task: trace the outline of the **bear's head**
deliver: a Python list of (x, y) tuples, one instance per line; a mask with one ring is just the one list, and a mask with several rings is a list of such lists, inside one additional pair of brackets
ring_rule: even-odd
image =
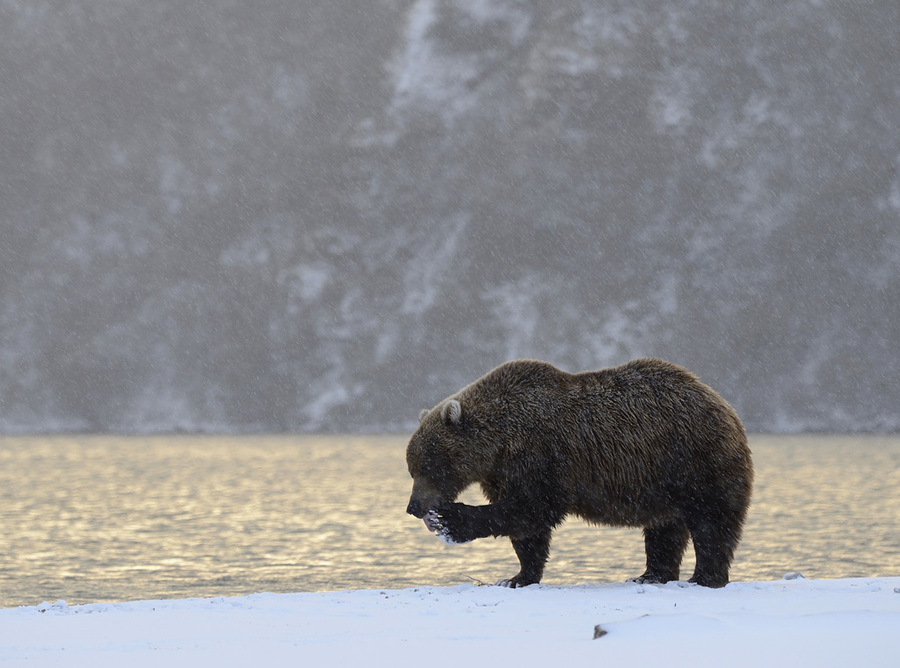
[(411, 438), (406, 453), (409, 473), (413, 479), (413, 488), (406, 512), (420, 519), (441, 504), (452, 502), (471, 484), (483, 481), (484, 477), (491, 468), (496, 454), (490, 442), (483, 438), (484, 430), (476, 415), (466, 407), (465, 399), (449, 398), (431, 410), (424, 410), (420, 416), (420, 425)]

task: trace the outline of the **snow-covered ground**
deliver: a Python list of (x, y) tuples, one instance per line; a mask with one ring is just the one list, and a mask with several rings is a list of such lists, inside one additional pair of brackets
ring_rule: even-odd
[(892, 666), (900, 666), (900, 577), (830, 580), (787, 579), (779, 581), (733, 583), (718, 591), (680, 583), (654, 587), (627, 583), (567, 587), (535, 586), (519, 590), (471, 585), (446, 588), (424, 587), (402, 590), (366, 590), (329, 593), (266, 594), (229, 598), (104, 603), (67, 607), (64, 602), (0, 610), (0, 665), (164, 666), (279, 665), (306, 666), (558, 666), (562, 665), (621, 666)]

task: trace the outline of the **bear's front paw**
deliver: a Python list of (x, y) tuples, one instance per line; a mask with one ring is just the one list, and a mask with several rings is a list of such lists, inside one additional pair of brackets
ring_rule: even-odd
[(446, 544), (457, 544), (469, 542), (476, 538), (472, 531), (471, 525), (465, 512), (467, 505), (458, 503), (442, 504), (437, 510), (430, 511), (435, 532)]
[(511, 578), (498, 581), (494, 586), (509, 588), (520, 588), (539, 583), (539, 579), (529, 578), (523, 576), (520, 574)]

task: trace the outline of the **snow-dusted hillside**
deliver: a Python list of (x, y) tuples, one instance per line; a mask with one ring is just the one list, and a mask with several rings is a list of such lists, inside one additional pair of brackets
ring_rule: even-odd
[(643, 354), (666, 357), (692, 368), (730, 400), (752, 430), (900, 430), (900, 61), (900, 5), (746, 1), (738, 7), (668, 1), (360, 0), (218, 6), (128, 0), (109, 6), (78, 0), (60, 8), (40, 0), (0, 3), (0, 113), (0, 235), (0, 430), (404, 430), (420, 411), (509, 357), (541, 357), (571, 371), (612, 365)]

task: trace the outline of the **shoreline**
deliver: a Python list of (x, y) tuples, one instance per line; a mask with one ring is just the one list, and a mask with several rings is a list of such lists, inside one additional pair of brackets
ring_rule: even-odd
[(896, 665), (900, 656), (895, 639), (900, 623), (900, 577), (809, 580), (801, 578), (759, 582), (736, 582), (716, 591), (678, 581), (660, 586), (629, 583), (564, 586), (539, 585), (517, 590), (488, 586), (419, 587), (399, 590), (349, 590), (325, 593), (261, 594), (228, 598), (153, 600), (68, 606), (61, 602), (0, 610), (0, 663), (7, 665), (44, 665), (80, 663), (95, 665), (166, 665), (170, 668), (218, 662), (224, 665), (244, 665), (261, 661), (301, 661), (306, 665), (413, 665), (426, 661), (428, 665), (496, 665), (498, 661), (540, 666), (564, 659), (581, 662), (612, 661), (617, 666), (650, 664), (750, 666), (789, 659), (794, 666)]

